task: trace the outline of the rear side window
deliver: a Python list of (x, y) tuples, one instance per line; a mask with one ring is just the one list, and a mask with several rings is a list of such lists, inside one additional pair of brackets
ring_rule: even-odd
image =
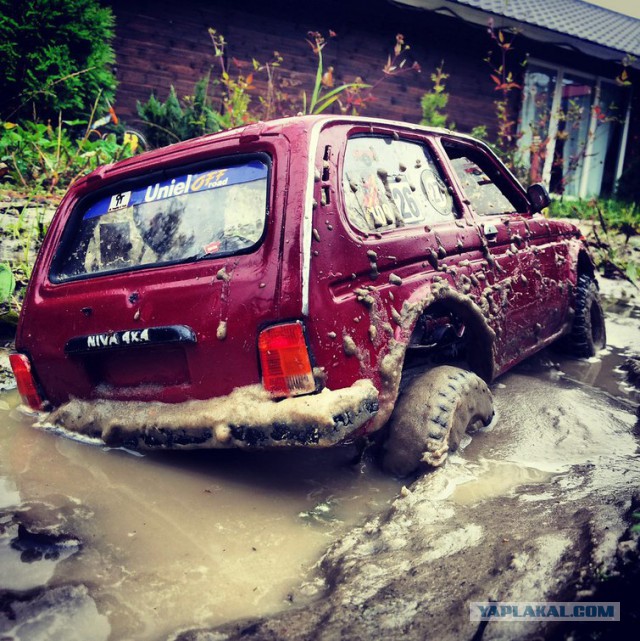
[(248, 250), (261, 240), (266, 223), (269, 166), (263, 159), (253, 159), (241, 164), (221, 166), (197, 172), (180, 174), (168, 179), (151, 182), (126, 190), (110, 193), (86, 205), (70, 223), (72, 227), (66, 233), (52, 275), (53, 280), (62, 281), (78, 277), (154, 265), (194, 260), (222, 254), (227, 255)]
[(393, 229), (412, 224), (430, 224), (453, 219), (456, 215), (454, 201), (429, 150), (421, 144), (388, 137), (352, 137), (347, 144), (343, 175), (343, 189), (348, 219), (354, 227), (364, 232)]

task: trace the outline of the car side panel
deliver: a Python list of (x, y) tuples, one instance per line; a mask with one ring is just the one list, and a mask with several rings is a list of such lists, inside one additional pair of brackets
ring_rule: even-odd
[[(404, 349), (423, 306), (434, 301), (434, 289), (442, 290), (439, 295), (464, 291), (469, 298), (479, 296), (484, 284), (472, 274), (481, 270), (484, 262), (482, 242), (477, 226), (466, 217), (431, 225), (410, 225), (381, 233), (365, 234), (355, 229), (347, 220), (341, 185), (345, 146), (351, 127), (334, 126), (322, 132), (316, 160), (316, 170), (321, 179), (316, 182), (313, 239), (312, 243), (310, 313), (306, 322), (314, 356), (325, 369), (327, 385), (331, 388), (345, 386), (360, 378), (370, 378), (383, 394), (402, 364), (397, 358), (398, 346)], [(428, 137), (420, 141), (428, 146)]]

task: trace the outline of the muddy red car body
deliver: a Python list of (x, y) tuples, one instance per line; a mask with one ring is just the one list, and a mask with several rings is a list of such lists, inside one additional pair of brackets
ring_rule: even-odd
[(144, 447), (215, 446), (327, 445), (378, 429), (387, 421), (397, 397), (402, 372), (410, 362), (463, 360), (488, 382), (529, 355), (571, 331), (578, 279), (593, 276), (593, 265), (577, 228), (566, 222), (548, 220), (538, 212), (547, 202), (540, 186), (527, 193), (485, 145), (467, 136), (395, 122), (326, 116), (293, 118), (257, 124), (181, 143), (102, 168), (74, 184), (58, 209), (37, 261), (22, 312), (13, 360), (23, 395), (34, 406), (57, 408), (54, 418), (110, 442)]

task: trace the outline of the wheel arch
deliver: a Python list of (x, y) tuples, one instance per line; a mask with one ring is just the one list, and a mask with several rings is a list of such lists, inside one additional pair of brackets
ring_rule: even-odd
[(367, 431), (375, 431), (384, 425), (390, 416), (397, 399), (408, 347), (422, 319), (435, 309), (439, 313), (451, 312), (464, 322), (466, 330), (471, 332), (477, 349), (472, 350), (470, 366), (474, 372), (487, 382), (491, 381), (496, 373), (495, 348), (495, 333), (481, 309), (469, 295), (461, 294), (447, 283), (438, 282), (417, 291), (404, 303), (400, 321), (397, 325), (392, 342), (386, 354), (379, 362), (381, 387), (379, 399), (381, 408)]
[(579, 252), (577, 262), (577, 271), (576, 280), (580, 278), (580, 276), (585, 275), (589, 276), (593, 280), (595, 280), (596, 273), (595, 266), (593, 260), (587, 251), (583, 249)]
[(473, 303), (470, 298), (457, 295), (446, 295), (438, 299), (434, 300), (424, 308), (414, 324), (411, 341), (415, 339), (421, 323), (426, 317), (441, 316), (449, 314), (458, 319), (463, 323), (473, 349), (468, 350), (467, 361), (471, 370), (488, 383), (494, 378), (495, 369), (494, 348), (495, 334), (478, 306)]

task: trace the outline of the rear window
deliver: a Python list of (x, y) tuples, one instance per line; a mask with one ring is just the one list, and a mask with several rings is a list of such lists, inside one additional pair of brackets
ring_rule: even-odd
[(105, 195), (81, 208), (72, 219), (52, 274), (53, 281), (61, 281), (84, 276), (170, 263), (190, 261), (217, 255), (227, 255), (249, 250), (260, 242), (266, 223), (269, 168), (266, 159), (252, 159), (240, 164), (221, 166), (191, 173), (185, 173)]

